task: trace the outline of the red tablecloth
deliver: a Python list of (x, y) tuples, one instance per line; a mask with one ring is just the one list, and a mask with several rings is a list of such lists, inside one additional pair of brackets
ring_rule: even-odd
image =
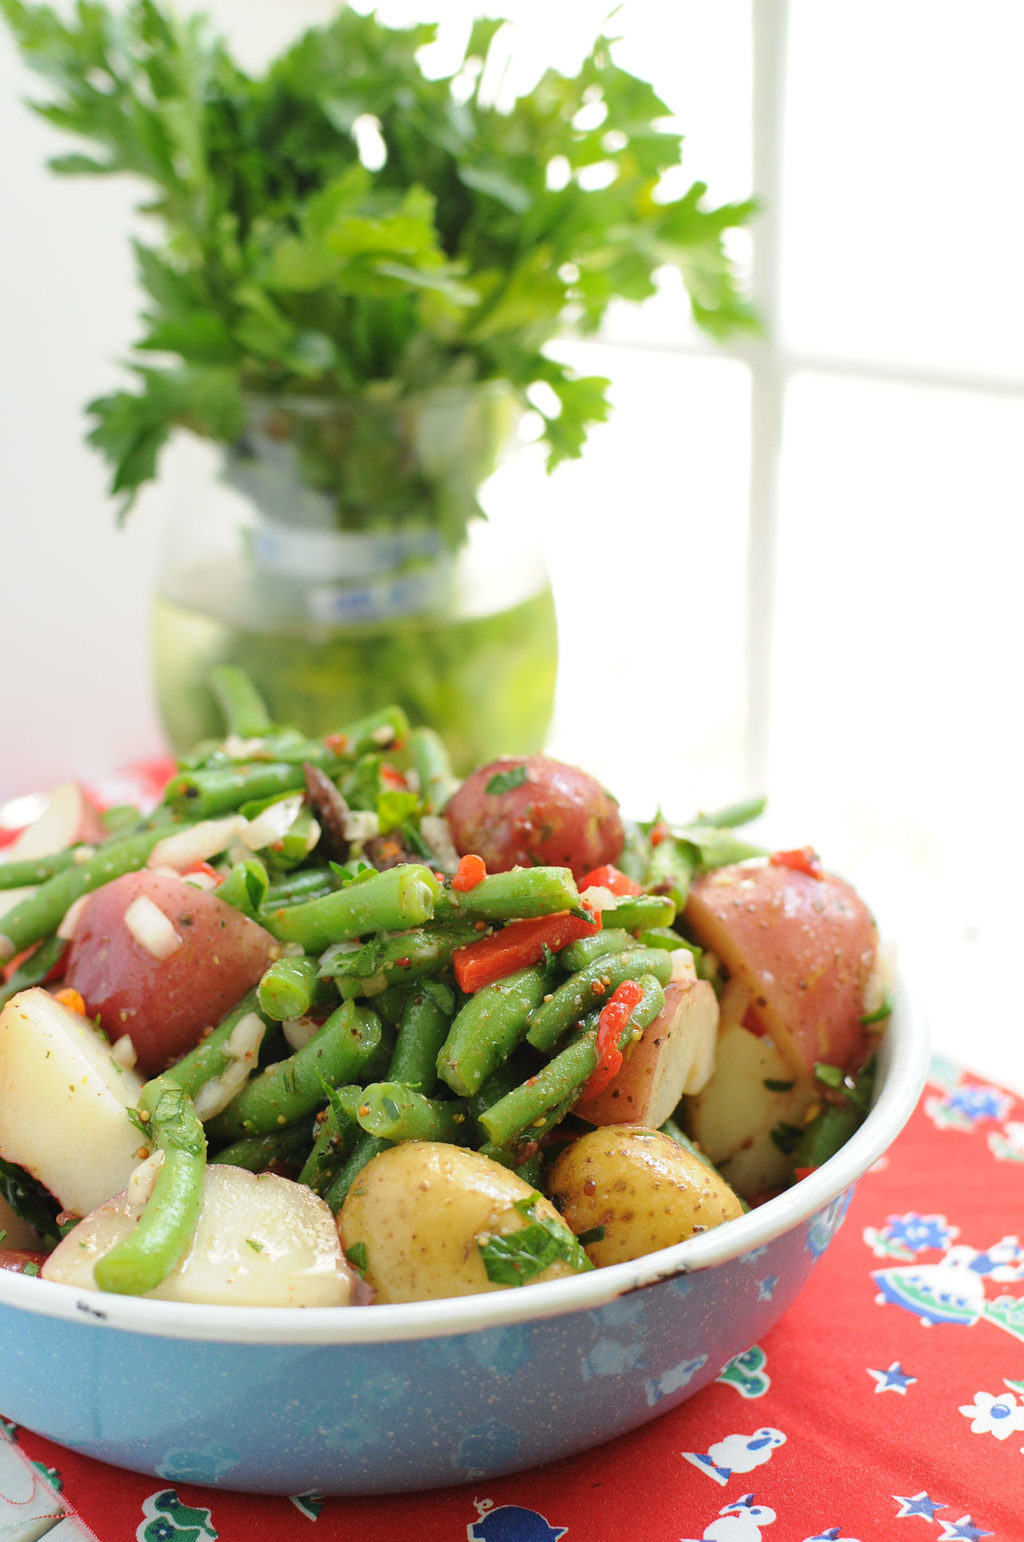
[(912, 1121), (891, 1152), (862, 1181), (839, 1234), (786, 1318), (704, 1392), (652, 1424), (594, 1452), (538, 1470), (451, 1490), (387, 1499), (256, 1498), (184, 1485), (177, 1487), (94, 1463), (24, 1430), (15, 1432), (20, 1452), (57, 1473), (64, 1502), (100, 1542), (250, 1542), (254, 1539), (378, 1542), (612, 1542), (891, 1542), (1021, 1542), (1024, 1537), (1024, 1207), (1024, 1101), (965, 1072), (939, 1065)]

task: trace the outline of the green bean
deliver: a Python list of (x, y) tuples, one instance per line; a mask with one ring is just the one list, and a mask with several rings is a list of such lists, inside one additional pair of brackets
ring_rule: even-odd
[(254, 1013), (267, 1027), (270, 1018), (260, 1008), (256, 990), (246, 994), (208, 1035), (157, 1080), (172, 1082), (193, 1098), (205, 1084), (221, 1076), (237, 1059), (229, 1051), (228, 1046), (235, 1028), (247, 1016)]
[(16, 969), (5, 984), (0, 985), (0, 1010), (12, 998), (21, 991), (44, 983), (53, 968), (60, 962), (68, 945), (67, 941), (54, 935), (40, 943), (29, 956)]
[(259, 1136), (244, 1138), (225, 1147), (209, 1159), (211, 1165), (228, 1165), (242, 1168), (257, 1173), (285, 1166), (293, 1172), (310, 1149), (310, 1134), (308, 1121), (303, 1121)]
[(267, 909), (320, 897), (336, 889), (338, 884), (330, 869), (321, 865), (296, 870), (270, 883), (263, 901)]
[(341, 1165), (349, 1155), (356, 1140), (361, 1134), (355, 1112), (363, 1096), (362, 1086), (350, 1085), (330, 1090), (328, 1105), (318, 1116), (317, 1132), (311, 1149), (297, 1180), (322, 1195), (328, 1190), (338, 1174)]
[(399, 705), (392, 704), (348, 724), (339, 732), (328, 736), (332, 748), (338, 756), (352, 761), (363, 755), (393, 748), (397, 742), (408, 738), (410, 731), (407, 715)]
[(479, 1088), (467, 1101), (467, 1107), (472, 1117), (478, 1121), (479, 1115), (528, 1078), (535, 1070), (538, 1063), (537, 1058), (531, 1050), (518, 1049), (492, 1071)]
[(429, 868), (421, 864), (403, 864), (349, 883), (345, 888), (318, 899), (262, 912), (261, 923), (281, 940), (299, 943), (306, 952), (320, 952), (336, 941), (347, 940), (375, 931), (401, 931), (431, 919), (438, 891), (438, 882)]
[(211, 670), (210, 687), (225, 720), (227, 732), (243, 738), (258, 737), (268, 732), (273, 725), (265, 704), (248, 675), (236, 665), (222, 664)]
[(764, 812), (768, 800), (762, 795), (757, 795), (709, 813), (701, 812), (694, 822), (697, 826), (718, 828), (739, 826), (748, 823), (757, 818)]
[(336, 1213), (340, 1210), (353, 1183), (360, 1172), (375, 1156), (390, 1148), (393, 1143), (384, 1138), (372, 1135), (364, 1131), (360, 1136), (341, 1170), (324, 1195), (327, 1205)]
[(468, 1135), (470, 1127), (465, 1104), (462, 1100), (443, 1101), (430, 1098), (397, 1081), (389, 1080), (369, 1084), (365, 1087), (357, 1112), (357, 1118), (361, 1128), (370, 1134), (385, 1138), (395, 1143), (413, 1140), (427, 1140), (457, 1143)]
[(572, 972), (578, 971), (597, 959), (633, 947), (636, 941), (630, 932), (619, 928), (607, 928), (577, 940), (567, 946), (559, 955), (560, 961), (566, 969)]
[(526, 1035), (527, 1041), (539, 1050), (550, 1050), (564, 1032), (624, 981), (646, 974), (653, 975), (661, 985), (667, 984), (672, 972), (672, 960), (668, 953), (660, 949), (637, 947), (595, 960), (567, 980), (533, 1011)]
[(701, 950), (685, 939), (677, 932), (669, 928), (650, 928), (638, 932), (636, 940), (646, 947), (653, 947), (672, 952), (684, 949), (699, 957)]
[(208, 767), (192, 771), (180, 772), (168, 782), (164, 795), (165, 803), (176, 811), (198, 819), (234, 811), (246, 802), (301, 790), (305, 787), (305, 777), (301, 762), (255, 762)]
[(234, 1140), (246, 1135), (261, 1134), (293, 1122), (314, 1111), (324, 1099), (323, 1082), (335, 1086), (355, 1080), (381, 1040), (382, 1024), (374, 1012), (343, 1002), (307, 1044), (286, 1059), (273, 1064), (250, 1081), (211, 1123), (211, 1131), (218, 1139)]
[(469, 890), (462, 892), (446, 887), (440, 891), (435, 909), (436, 919), (463, 916), (497, 922), (513, 919), (538, 917), (579, 907), (580, 896), (571, 872), (567, 867), (519, 867), (489, 875)]
[(542, 1000), (551, 983), (551, 965), (546, 962), (515, 972), (476, 992), (459, 1011), (437, 1058), (437, 1073), (458, 1095), (469, 1096), (478, 1091), (484, 1080), (509, 1053), (522, 1038), (530, 1014)]
[(379, 996), (392, 986), (437, 974), (449, 964), (455, 949), (479, 938), (471, 921), (444, 927), (425, 927), (390, 937), (373, 939), (361, 949), (340, 953), (321, 963), (322, 974), (333, 979), (341, 997)]
[(525, 1136), (536, 1140), (555, 1124), (573, 1104), (598, 1063), (596, 1025), (585, 1030), (527, 1081), (480, 1114), (478, 1122), (490, 1141), (495, 1147), (506, 1148)]
[(9, 911), (0, 921), (0, 963), (56, 930), (71, 904), (81, 896), (143, 865), (153, 848), (166, 834), (166, 829), (156, 828), (101, 845), (91, 857), (55, 875)]
[(140, 1096), (140, 1113), (148, 1119), (148, 1134), (163, 1158), (153, 1190), (133, 1230), (94, 1266), (94, 1279), (101, 1290), (139, 1296), (156, 1288), (182, 1259), (193, 1239), (202, 1204), (206, 1148), (204, 1132), (190, 1099), (179, 1084), (158, 1078), (146, 1085)]
[(276, 1021), (287, 1021), (305, 1016), (314, 1005), (323, 1005), (330, 997), (330, 986), (320, 980), (318, 959), (304, 955), (281, 957), (268, 967), (258, 983), (258, 997), (262, 1013)]
[(0, 890), (9, 890), (42, 883), (75, 864), (90, 853), (91, 847), (77, 846), (52, 854), (29, 859), (0, 862)]
[(454, 1010), (454, 995), (441, 981), (435, 981), (409, 993), (402, 1016), (395, 1047), (389, 1068), (389, 1079), (403, 1084), (422, 1094), (430, 1094), (437, 1081), (436, 1061), (449, 1030)]
[(439, 815), (459, 785), (453, 771), (446, 747), (438, 734), (432, 729), (425, 727), (415, 727), (409, 733), (409, 750), (413, 768), (418, 779), (420, 796), (425, 812)]
[(631, 932), (642, 928), (669, 927), (676, 917), (676, 906), (670, 896), (641, 894), (624, 898), (602, 912), (602, 923), (607, 927), (621, 928)]
[(683, 909), (690, 886), (699, 868), (699, 853), (691, 843), (667, 835), (658, 844), (651, 847), (648, 863), (642, 880), (644, 889), (655, 890), (668, 896), (679, 911)]

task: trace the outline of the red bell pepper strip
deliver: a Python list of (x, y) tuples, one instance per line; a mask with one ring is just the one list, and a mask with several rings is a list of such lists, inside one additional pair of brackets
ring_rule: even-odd
[(596, 917), (588, 921), (568, 910), (545, 916), (508, 922), (501, 930), (454, 950), (453, 963), (457, 983), (463, 992), (472, 993), (514, 972), (539, 962), (547, 949), (556, 953), (575, 940), (600, 930), (600, 919)]
[(632, 1013), (643, 997), (643, 989), (637, 981), (627, 980), (618, 986), (601, 1012), (598, 1025), (596, 1044), (598, 1063), (582, 1089), (578, 1104), (601, 1093), (620, 1071), (623, 1058), (619, 1043)]
[(612, 864), (605, 864), (592, 870), (579, 880), (578, 886), (581, 892), (590, 887), (604, 887), (617, 896), (634, 896), (642, 893), (642, 886)]
[(789, 868), (819, 879), (824, 876), (817, 854), (811, 846), (775, 852), (769, 858), (769, 864)]
[(461, 858), (451, 883), (451, 887), (458, 892), (463, 893), (470, 891), (487, 876), (487, 870), (485, 862), (478, 854), (466, 854)]

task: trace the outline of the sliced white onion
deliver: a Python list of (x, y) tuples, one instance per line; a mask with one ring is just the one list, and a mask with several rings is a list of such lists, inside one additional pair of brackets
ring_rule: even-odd
[(184, 882), (193, 887), (210, 892), (219, 887), (220, 879), (214, 874), (200, 871), (182, 874)]
[(282, 1027), (284, 1036), (290, 1047), (296, 1051), (306, 1046), (319, 1031), (321, 1025), (312, 1018), (307, 1016), (292, 1020), (283, 1020)]
[(152, 956), (161, 960), (167, 958), (182, 945), (182, 939), (167, 916), (148, 896), (140, 895), (126, 909), (124, 915), (125, 924), (137, 943)]
[(111, 1045), (111, 1057), (119, 1065), (126, 1069), (134, 1069), (137, 1062), (137, 1053), (134, 1043), (129, 1034), (125, 1033)]
[(673, 951), (671, 955), (671, 981), (693, 983), (697, 980), (695, 963), (693, 954), (687, 948), (681, 948)]
[(156, 1181), (164, 1162), (164, 1152), (155, 1150), (136, 1167), (129, 1178), (126, 1194), (129, 1203), (140, 1210), (145, 1206), (152, 1195)]
[(342, 825), (344, 837), (352, 843), (362, 843), (375, 837), (380, 833), (380, 823), (376, 813), (368, 810), (347, 810)]
[(282, 838), (288, 832), (298, 815), (303, 803), (303, 793), (294, 793), (272, 804), (254, 819), (248, 822), (240, 832), (242, 841), (253, 851), (261, 849)]
[(251, 1012), (244, 1015), (235, 1025), (224, 1047), (224, 1053), (230, 1057), (229, 1063), (220, 1074), (203, 1085), (195, 1095), (194, 1103), (196, 1114), (204, 1122), (220, 1113), (245, 1085), (255, 1064), (266, 1028), (264, 1021), (257, 1013)]
[(236, 836), (245, 832), (248, 823), (242, 815), (234, 814), (218, 819), (203, 821), (167, 836), (154, 847), (146, 863), (149, 868), (167, 867), (179, 874), (193, 864), (205, 861), (226, 850)]
[(436, 815), (424, 815), (421, 821), (420, 829), (423, 839), (429, 847), (440, 870), (446, 873), (453, 873), (458, 869), (459, 855), (452, 841), (448, 822), (444, 817)]
[(323, 967), (334, 958), (342, 954), (351, 952), (358, 951), (362, 945), (359, 941), (350, 939), (338, 942), (329, 946), (320, 956), (320, 962)]
[(265, 741), (260, 737), (247, 738), (231, 733), (224, 738), (222, 745), (225, 754), (231, 759), (243, 761), (249, 760), (260, 754), (264, 750)]
[(605, 886), (595, 886), (590, 887), (581, 893), (581, 901), (597, 914), (615, 906), (620, 902), (621, 896), (617, 896)]
[(82, 912), (90, 896), (89, 894), (83, 894), (72, 902), (57, 928), (57, 936), (63, 940), (69, 941), (73, 939), (79, 923)]

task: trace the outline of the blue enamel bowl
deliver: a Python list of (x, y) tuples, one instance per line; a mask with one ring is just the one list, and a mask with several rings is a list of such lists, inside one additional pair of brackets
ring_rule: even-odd
[(179, 1304), (103, 1295), (8, 1273), (0, 1273), (0, 1411), (14, 1421), (90, 1456), (165, 1479), (270, 1493), (366, 1494), (446, 1486), (534, 1466), (597, 1445), (672, 1408), (714, 1379), (730, 1359), (754, 1345), (788, 1309), (841, 1223), (856, 1181), (896, 1138), (919, 1098), (927, 1067), (927, 1035), (902, 993), (882, 1048), (875, 1104), (864, 1124), (836, 1157), (786, 1193), (714, 1231), (638, 1259), (569, 1279), (474, 1297), (361, 1309), (243, 1309)]

